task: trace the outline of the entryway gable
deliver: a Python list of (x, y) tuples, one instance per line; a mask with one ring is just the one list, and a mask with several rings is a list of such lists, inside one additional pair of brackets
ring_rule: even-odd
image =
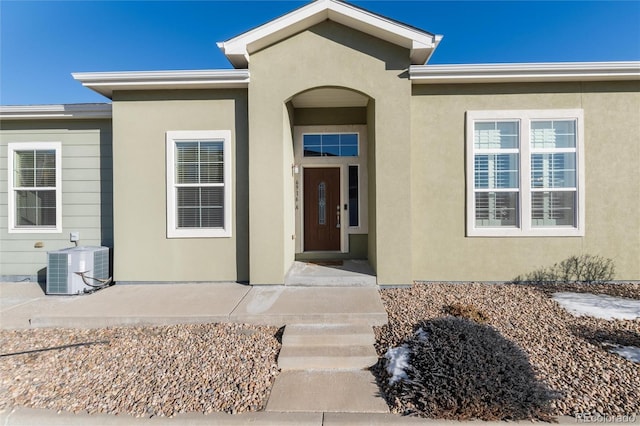
[[(358, 166), (358, 180), (368, 185), (367, 202), (360, 201), (360, 218), (366, 209), (367, 232), (341, 234), (341, 254), (352, 252), (352, 244), (361, 248), (360, 258), (368, 259), (380, 278), (388, 282), (391, 276), (401, 276), (398, 282), (408, 282), (411, 272), (410, 244), (411, 232), (409, 184), (410, 180), (411, 84), (406, 72), (410, 64), (409, 50), (405, 48), (335, 22), (325, 21), (251, 54), (251, 82), (248, 89), (249, 120), (250, 272), (252, 284), (280, 284), (288, 269), (304, 250), (303, 222), (295, 207), (302, 202), (304, 171), (306, 167), (341, 167), (341, 215), (346, 219), (344, 205), (348, 203), (349, 166)], [(361, 158), (365, 166), (335, 155), (328, 161), (322, 150), (315, 160), (334, 164), (299, 164), (294, 155), (294, 141), (298, 126), (354, 126), (361, 126), (366, 131), (367, 151)], [(335, 134), (350, 133), (338, 128), (324, 128), (319, 133)], [(394, 226), (377, 227), (376, 221)]]
[(226, 41), (217, 44), (235, 68), (248, 68), (252, 54), (292, 36), (324, 21), (332, 21), (404, 48), (409, 50), (409, 55), (412, 65), (420, 65), (425, 64), (434, 52), (442, 37), (401, 23), (371, 12), (348, 3), (336, 0), (316, 0), (281, 17), (275, 19)]

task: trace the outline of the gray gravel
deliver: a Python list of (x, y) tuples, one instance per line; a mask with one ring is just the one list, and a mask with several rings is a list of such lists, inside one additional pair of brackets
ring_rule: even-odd
[(231, 413), (263, 410), (278, 371), (276, 359), (281, 346), (276, 337), (277, 328), (234, 324), (200, 324), (154, 327), (112, 328), (93, 330), (56, 329), (0, 330), (0, 408), (19, 406), (74, 412), (125, 414), (141, 417), (168, 416), (186, 412), (226, 412)]
[[(551, 389), (562, 392), (563, 397), (553, 403), (551, 415), (577, 415), (587, 413), (606, 415), (628, 415), (640, 413), (640, 365), (606, 351), (606, 342), (640, 347), (640, 320), (624, 320), (610, 321), (585, 317), (574, 317), (563, 309), (540, 288), (521, 285), (469, 284), (418, 284), (408, 289), (394, 289), (380, 291), (389, 316), (389, 325), (375, 328), (378, 354), (382, 357), (389, 347), (394, 347), (413, 334), (413, 325), (420, 321), (444, 316), (443, 307), (453, 303), (471, 304), (488, 315), (488, 324), (496, 328), (503, 336), (519, 345), (528, 355), (538, 379), (546, 382)], [(618, 284), (617, 295), (637, 295), (640, 288), (637, 284)], [(393, 412), (404, 412), (406, 408), (397, 400), (391, 403)], [(602, 293), (613, 293), (602, 289)]]

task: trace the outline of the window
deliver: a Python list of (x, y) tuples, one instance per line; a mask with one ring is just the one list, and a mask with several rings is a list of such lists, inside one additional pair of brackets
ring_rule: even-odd
[(358, 157), (358, 133), (323, 133), (321, 134), (303, 134), (303, 156), (306, 157)]
[(230, 131), (169, 131), (166, 136), (167, 150), (167, 233), (168, 238), (231, 237), (231, 186)]
[(8, 202), (9, 208), (8, 233), (62, 233), (61, 196), (61, 142), (35, 142), (33, 143), (8, 143), (8, 175), (9, 193)]
[(525, 110), (521, 111), (469, 111), (467, 115), (467, 236), (584, 236), (584, 177), (582, 160), (583, 156), (583, 110), (554, 110), (544, 111)]
[(348, 165), (348, 192), (349, 226), (354, 227), (359, 227), (359, 165)]

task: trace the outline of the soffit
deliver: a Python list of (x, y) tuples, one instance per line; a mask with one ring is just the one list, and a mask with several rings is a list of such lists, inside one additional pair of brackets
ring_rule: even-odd
[(497, 83), (516, 82), (546, 82), (640, 80), (640, 62), (636, 61), (626, 62), (584, 62), (562, 63), (527, 63), (493, 64), (434, 65), (411, 66), (409, 72), (410, 78), (413, 84)]
[(87, 87), (111, 99), (114, 91), (137, 90), (167, 90), (190, 89), (210, 89), (247, 88), (249, 83), (249, 70), (185, 70), (183, 71), (143, 71), (72, 73), (73, 78), (81, 82), (83, 86)]
[(6, 106), (0, 106), (0, 119), (10, 120), (55, 119), (110, 119), (112, 116), (112, 108), (111, 104), (103, 103), (92, 103), (88, 104), (66, 104), (44, 105), (28, 105)]
[(337, 0), (317, 0), (305, 6), (229, 40), (217, 44), (235, 68), (247, 68), (251, 54), (320, 23), (326, 20), (330, 20), (360, 31), (410, 50), (411, 64), (425, 64), (441, 40), (443, 36), (432, 34)]

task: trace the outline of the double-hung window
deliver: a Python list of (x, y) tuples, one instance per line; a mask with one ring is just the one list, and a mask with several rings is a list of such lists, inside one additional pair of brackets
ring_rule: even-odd
[(224, 131), (171, 131), (166, 134), (167, 164), (167, 234), (168, 238), (231, 237), (231, 158), (230, 147), (231, 131)]
[(8, 143), (8, 183), (9, 187), (8, 204), (8, 233), (62, 233), (61, 182), (61, 142), (31, 142), (29, 143)]
[(467, 111), (467, 236), (584, 236), (583, 114), (582, 110), (523, 110), (519, 111)]

